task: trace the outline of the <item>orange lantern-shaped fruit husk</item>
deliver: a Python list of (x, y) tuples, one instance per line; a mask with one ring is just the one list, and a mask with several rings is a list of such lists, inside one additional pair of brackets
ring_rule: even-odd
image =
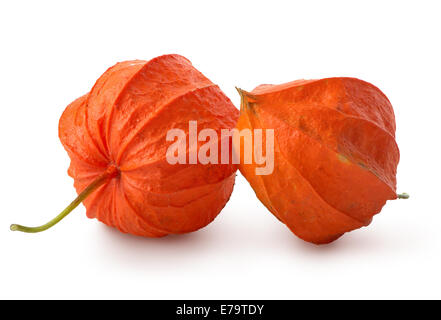
[(244, 158), (244, 143), (234, 145), (241, 158), (240, 171), (250, 183), (257, 196), (266, 207), (295, 234), (303, 240), (317, 244), (328, 243), (337, 239), (344, 233), (370, 224), (373, 215), (379, 213), (387, 200), (396, 199), (396, 171), (399, 160), (399, 151), (395, 139), (395, 119), (393, 109), (387, 97), (376, 87), (366, 82), (352, 78), (331, 78), (318, 80), (301, 80), (279, 85), (262, 85), (250, 92), (239, 90), (242, 98), (240, 116), (236, 129), (250, 129), (254, 135), (255, 129), (274, 129), (274, 170), (268, 175), (257, 175), (255, 170), (261, 166), (254, 159), (247, 164)]
[[(74, 186), (79, 194), (78, 198), (57, 217), (46, 225), (34, 228), (12, 225), (10, 229), (28, 232), (39, 232), (51, 227), (83, 201), (89, 218), (94, 218), (125, 233), (149, 237), (157, 237), (194, 231), (209, 224), (224, 207), (230, 196), (234, 185), (236, 166), (232, 164), (203, 164), (199, 163), (171, 164), (167, 161), (166, 154), (173, 141), (167, 141), (167, 132), (172, 129), (181, 129), (189, 138), (189, 121), (197, 121), (198, 129), (210, 128), (218, 132), (225, 128), (234, 128), (239, 112), (218, 87), (192, 66), (186, 58), (178, 55), (164, 55), (145, 62), (140, 60), (121, 62), (108, 69), (97, 81), (89, 93), (79, 98), (67, 107), (60, 119), (59, 126), (59, 137), (71, 160), (68, 172), (74, 179)], [(202, 143), (196, 142), (195, 148), (199, 149)], [(186, 154), (192, 151), (187, 143)]]

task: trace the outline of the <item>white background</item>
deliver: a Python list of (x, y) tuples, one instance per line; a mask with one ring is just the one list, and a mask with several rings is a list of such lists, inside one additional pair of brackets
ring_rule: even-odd
[[(0, 298), (360, 298), (441, 298), (441, 214), (440, 191), (441, 53), (441, 9), (439, 1), (219, 1), (162, 1), (155, 4), (144, 1), (71, 1), (3, 1), (0, 5), (0, 132), (1, 136), (0, 161)], [(86, 217), (82, 206), (54, 228), (39, 235), (9, 232), (9, 223), (40, 224), (52, 218), (77, 195), (66, 172), (70, 160), (58, 139), (58, 120), (66, 105), (89, 90), (101, 73), (118, 61), (130, 59), (149, 59), (166, 53), (178, 53), (189, 58), (198, 69), (221, 87), (238, 107), (239, 101), (234, 85), (249, 90), (261, 83), (281, 83), (301, 78), (318, 78), (334, 76), (353, 76), (372, 82), (388, 95), (396, 111), (397, 141), (402, 153), (398, 171), (398, 191), (412, 194), (409, 200), (390, 201), (369, 227), (347, 234), (332, 244), (318, 247), (301, 241), (273, 217), (257, 199), (248, 183), (239, 174), (231, 200), (213, 223), (196, 233), (151, 240), (122, 234)]]

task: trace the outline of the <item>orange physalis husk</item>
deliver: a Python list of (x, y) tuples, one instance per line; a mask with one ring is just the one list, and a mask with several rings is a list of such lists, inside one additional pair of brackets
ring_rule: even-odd
[(395, 119), (393, 109), (387, 97), (377, 88), (371, 84), (354, 78), (329, 78), (318, 80), (301, 80), (279, 85), (261, 85), (249, 93), (239, 89), (242, 99), (237, 129), (274, 129), (274, 171), (268, 175), (256, 175), (255, 169), (260, 166), (253, 160), (250, 164), (244, 163), (244, 155), (243, 144), (233, 146), (241, 156), (240, 171), (250, 183), (259, 199), (279, 220), (287, 225), (290, 230), (303, 240), (317, 244), (322, 244), (334, 241), (346, 232), (369, 225), (374, 215), (379, 213), (387, 200), (396, 199), (396, 172), (399, 159), (399, 151), (395, 139)]
[[(82, 201), (87, 209), (87, 216), (98, 220), (125, 233), (149, 237), (157, 237), (194, 231), (207, 225), (218, 215), (230, 197), (234, 185), (236, 166), (232, 164), (169, 164), (166, 159), (166, 151), (173, 141), (166, 141), (166, 135), (169, 129), (182, 129), (188, 134), (190, 121), (197, 121), (198, 129), (211, 128), (218, 132), (224, 128), (234, 128), (239, 112), (221, 90), (201, 73), (184, 57), (177, 55), (164, 55), (148, 61), (137, 60), (121, 62), (110, 68), (99, 78), (89, 93), (77, 99), (66, 108), (59, 121), (59, 138), (72, 160), (68, 171), (80, 196), (54, 220), (43, 226), (34, 228), (12, 225), (10, 229), (28, 232), (43, 231), (59, 221)], [(189, 151), (187, 143), (187, 159)]]

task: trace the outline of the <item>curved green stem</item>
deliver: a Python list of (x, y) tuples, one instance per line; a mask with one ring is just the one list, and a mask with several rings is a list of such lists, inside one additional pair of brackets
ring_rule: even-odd
[(410, 194), (404, 193), (400, 194), (397, 194), (397, 198), (400, 199), (407, 199), (411, 196), (408, 195)]
[(29, 233), (36, 233), (44, 231), (50, 228), (55, 225), (65, 217), (71, 212), (84, 200), (94, 191), (99, 187), (105, 183), (109, 179), (115, 177), (118, 171), (117, 167), (111, 166), (104, 173), (99, 176), (88, 186), (79, 194), (77, 198), (73, 201), (58, 215), (53, 219), (47, 223), (43, 225), (36, 227), (28, 227), (16, 224), (12, 224), (10, 227), (10, 230), (15, 231), (19, 231)]

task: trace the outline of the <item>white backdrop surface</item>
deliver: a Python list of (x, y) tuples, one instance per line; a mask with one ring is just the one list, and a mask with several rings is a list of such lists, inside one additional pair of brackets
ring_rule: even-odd
[[(0, 3), (0, 132), (1, 136), (0, 229), (0, 298), (133, 298), (137, 299), (248, 298), (274, 299), (317, 298), (441, 298), (441, 211), (439, 202), (440, 158), (441, 19), (440, 1), (254, 1), (119, 1), (10, 1)], [(234, 86), (250, 90), (259, 84), (337, 76), (352, 76), (371, 82), (384, 91), (394, 105), (397, 124), (397, 141), (402, 153), (398, 171), (398, 191), (411, 193), (410, 200), (389, 202), (369, 227), (349, 233), (330, 245), (318, 247), (301, 241), (273, 217), (257, 199), (252, 189), (239, 173), (231, 200), (213, 223), (196, 233), (159, 239), (144, 239), (122, 234), (86, 217), (82, 206), (54, 228), (41, 234), (10, 233), (9, 223), (39, 224), (53, 217), (76, 196), (71, 179), (66, 172), (69, 160), (58, 139), (58, 120), (66, 105), (89, 90), (101, 73), (119, 60), (148, 59), (167, 53), (178, 53), (190, 59), (195, 67), (220, 86), (238, 108), (240, 101)]]

